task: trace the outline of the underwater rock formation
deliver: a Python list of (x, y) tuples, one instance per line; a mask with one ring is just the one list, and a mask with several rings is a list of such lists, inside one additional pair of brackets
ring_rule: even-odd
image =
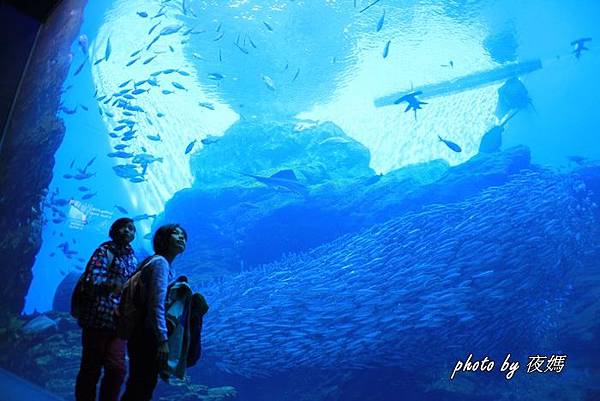
[(53, 333), (57, 331), (58, 326), (56, 322), (48, 317), (44, 315), (40, 315), (27, 323), (22, 328), (23, 334), (33, 335)]
[(42, 213), (40, 205), (51, 180), (55, 153), (64, 137), (64, 124), (57, 115), (60, 106), (61, 88), (70, 67), (70, 47), (79, 31), (83, 12), (88, 1), (67, 0), (62, 2), (49, 20), (41, 29), (31, 62), (22, 83), (20, 91), (0, 154), (0, 231), (4, 234), (0, 242), (0, 258), (4, 261), (1, 272), (3, 279), (0, 285), (0, 294), (3, 300), (0, 309), (0, 319), (4, 319), (11, 314), (19, 314), (23, 308), (26, 294), (32, 279), (31, 270), (35, 256), (41, 246)]
[[(72, 399), (75, 382), (81, 359), (81, 330), (73, 318), (66, 313), (49, 312), (49, 313), (15, 319), (9, 328), (11, 340), (6, 342), (7, 333), (0, 330), (0, 365), (29, 382), (34, 383), (42, 387), (65, 400)], [(159, 386), (156, 398), (162, 400), (175, 400), (179, 401), (190, 400), (222, 401), (234, 398), (237, 392), (232, 386), (212, 387), (193, 383), (188, 380), (173, 380), (170, 386)], [(53, 326), (55, 330), (28, 330), (26, 327), (39, 326)]]
[(205, 357), (224, 370), (248, 376), (266, 375), (295, 368), (356, 368), (397, 367), (426, 369), (431, 363), (431, 355), (443, 355), (445, 361), (452, 361), (476, 350), (493, 350), (492, 357), (556, 347), (556, 328), (573, 290), (574, 278), (586, 268), (585, 263), (598, 253), (593, 246), (598, 234), (597, 208), (583, 182), (577, 175), (560, 175), (544, 171), (523, 171), (503, 185), (489, 188), (463, 202), (430, 205), (374, 226), (357, 234), (347, 235), (305, 253), (287, 256), (281, 260), (221, 281), (203, 290), (212, 307), (206, 318)]
[[(206, 147), (191, 160), (196, 179), (194, 187), (179, 192), (167, 203), (163, 216), (155, 221), (155, 227), (166, 221), (177, 221), (183, 223), (190, 235), (188, 250), (178, 260), (178, 269), (196, 280), (214, 278), (252, 266), (277, 260), (284, 254), (302, 252), (330, 241), (344, 234), (357, 231), (428, 204), (461, 201), (485, 188), (506, 182), (511, 174), (531, 166), (528, 148), (517, 147), (494, 156), (480, 155), (461, 165), (451, 168), (442, 160), (400, 168), (383, 176), (375, 174), (369, 167), (369, 154), (367, 149), (346, 135), (332, 123), (317, 125), (309, 123), (266, 126), (256, 123), (244, 123), (234, 127), (217, 142)], [(262, 184), (235, 171), (267, 177), (284, 169), (292, 169), (308, 193), (304, 195)]]
[(81, 272), (69, 272), (63, 279), (56, 290), (55, 293), (52, 305), (52, 310), (56, 311), (65, 312), (69, 312), (71, 303), (71, 295), (80, 276), (81, 276)]
[(329, 180), (342, 180), (374, 174), (369, 167), (370, 155), (366, 147), (349, 137), (338, 127), (330, 122), (319, 124), (315, 122), (299, 120), (295, 123), (286, 123), (241, 121), (235, 124), (215, 143), (208, 145), (201, 151), (195, 154), (191, 161), (191, 167), (195, 180), (194, 187), (203, 189), (229, 187), (242, 184), (246, 185), (251, 181), (239, 172), (269, 175), (286, 168), (294, 170), (298, 177), (311, 186)]

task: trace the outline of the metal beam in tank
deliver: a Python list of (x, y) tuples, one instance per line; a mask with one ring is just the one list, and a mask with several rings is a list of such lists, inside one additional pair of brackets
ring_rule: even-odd
[(419, 99), (426, 99), (458, 93), (503, 81), (509, 78), (516, 77), (538, 70), (542, 68), (542, 63), (540, 59), (535, 59), (529, 61), (507, 64), (500, 67), (484, 71), (474, 73), (447, 81), (416, 87), (410, 90), (395, 93), (375, 99), (374, 103), (376, 107), (380, 107), (394, 105), (396, 100), (410, 93), (419, 91), (423, 93), (418, 95)]

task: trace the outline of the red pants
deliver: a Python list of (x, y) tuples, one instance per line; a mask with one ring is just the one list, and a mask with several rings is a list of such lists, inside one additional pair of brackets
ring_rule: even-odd
[(115, 333), (88, 328), (84, 328), (82, 334), (82, 356), (81, 363), (75, 386), (75, 401), (95, 401), (97, 384), (101, 374), (102, 368), (104, 368), (104, 374), (101, 383), (99, 401), (117, 401), (125, 375), (125, 358), (126, 342), (117, 337)]

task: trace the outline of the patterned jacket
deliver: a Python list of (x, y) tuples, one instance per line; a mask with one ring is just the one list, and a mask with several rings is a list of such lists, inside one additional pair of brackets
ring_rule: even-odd
[[(78, 322), (81, 327), (112, 331), (116, 330), (116, 317), (115, 312), (119, 303), (120, 295), (110, 291), (111, 285), (116, 284), (123, 285), (135, 272), (137, 268), (137, 260), (131, 245), (120, 247), (113, 241), (109, 241), (100, 245), (95, 251), (90, 259), (86, 268), (88, 273), (87, 280), (90, 298), (82, 306), (82, 310)], [(111, 264), (109, 253), (113, 255)]]

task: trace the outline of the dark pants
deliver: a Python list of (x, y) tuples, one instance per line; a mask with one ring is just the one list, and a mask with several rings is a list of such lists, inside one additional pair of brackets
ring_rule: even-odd
[(152, 399), (152, 396), (157, 383), (159, 372), (159, 366), (157, 360), (157, 345), (153, 338), (149, 335), (139, 334), (130, 339), (127, 344), (127, 350), (129, 358), (129, 375), (126, 384), (125, 391), (120, 401), (148, 401)]
[(82, 356), (80, 368), (76, 381), (75, 392), (75, 397), (77, 401), (95, 401), (97, 384), (101, 374), (102, 368), (104, 368), (104, 374), (101, 383), (99, 401), (117, 401), (125, 375), (125, 354), (126, 342), (117, 337), (115, 333), (88, 328), (84, 328), (82, 334)]

